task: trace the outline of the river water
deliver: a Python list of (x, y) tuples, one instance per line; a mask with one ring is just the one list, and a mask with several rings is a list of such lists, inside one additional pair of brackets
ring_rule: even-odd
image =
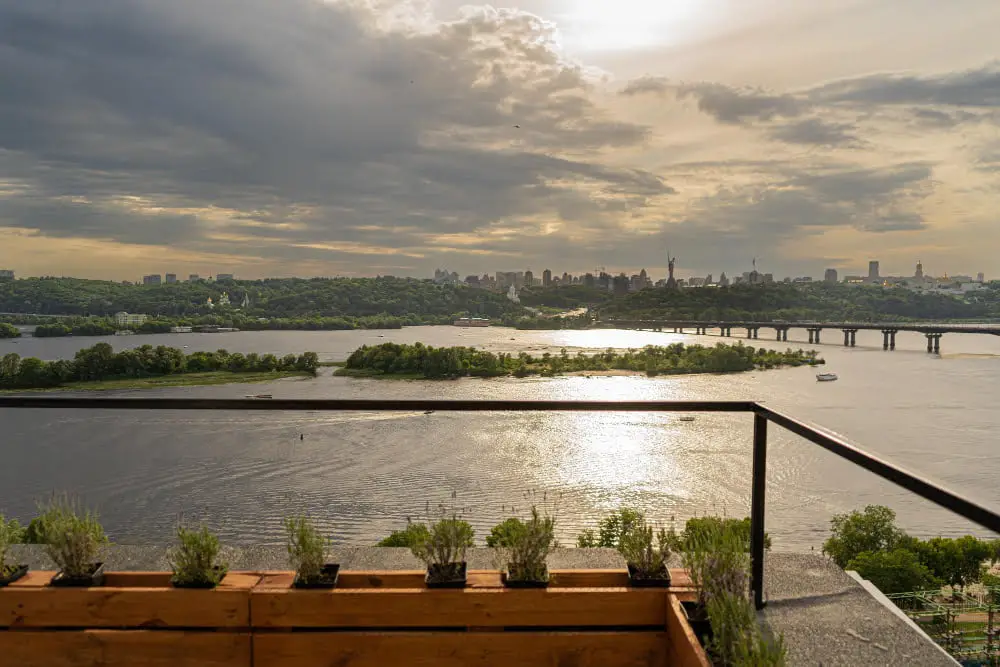
[[(167, 543), (179, 516), (208, 522), (229, 543), (281, 543), (283, 516), (308, 512), (341, 544), (369, 544), (454, 494), (481, 537), (514, 506), (524, 511), (526, 490), (544, 493), (566, 543), (615, 507), (632, 504), (661, 522), (707, 513), (746, 516), (749, 512), (752, 418), (744, 414), (698, 414), (694, 422), (679, 422), (678, 415), (593, 413), (447, 414), (128, 412), (0, 410), (0, 510), (25, 520), (33, 515), (36, 501), (54, 490), (72, 492), (99, 509), (110, 536), (119, 543)], [(942, 356), (928, 355), (923, 335), (900, 333), (895, 352), (883, 352), (879, 332), (858, 332), (858, 348), (843, 349), (838, 331), (828, 331), (819, 349), (839, 382), (816, 383), (813, 369), (803, 368), (720, 376), (468, 379), (446, 382), (366, 380), (331, 377), (328, 369), (317, 379), (287, 379), (268, 384), (170, 388), (143, 392), (160, 396), (241, 397), (248, 393), (271, 393), (276, 397), (319, 398), (761, 400), (848, 437), (867, 450), (989, 505), (999, 505), (996, 391), (1000, 362), (1000, 337), (950, 334), (942, 338)], [(260, 332), (0, 341), (0, 351), (48, 359), (72, 357), (76, 350), (105, 339), (118, 349), (149, 343), (198, 349), (285, 354), (314, 350), (325, 360), (341, 360), (360, 345), (392, 341), (475, 346), (495, 351), (574, 352), (678, 342), (715, 344), (719, 337), (611, 330), (534, 332), (497, 328), (416, 327), (390, 331)], [(953, 536), (977, 531), (957, 518), (772, 425), (768, 465), (767, 529), (777, 550), (807, 550), (821, 546), (832, 514), (872, 503), (888, 504), (898, 512), (900, 525), (914, 534)], [(756, 345), (807, 347), (805, 331), (791, 330), (789, 343), (759, 340)]]

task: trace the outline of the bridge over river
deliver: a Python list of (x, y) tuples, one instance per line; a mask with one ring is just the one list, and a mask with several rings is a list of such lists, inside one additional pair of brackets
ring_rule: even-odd
[(612, 326), (616, 328), (659, 331), (671, 329), (676, 333), (682, 333), (692, 328), (696, 334), (707, 335), (710, 330), (718, 330), (720, 336), (731, 337), (733, 329), (746, 330), (746, 339), (757, 339), (760, 329), (774, 329), (777, 341), (787, 341), (790, 328), (805, 329), (808, 333), (810, 343), (821, 343), (821, 335), (824, 330), (840, 330), (843, 334), (844, 346), (854, 347), (858, 330), (872, 330), (881, 331), (883, 335), (883, 350), (895, 350), (896, 334), (900, 331), (922, 332), (927, 338), (927, 352), (940, 353), (940, 338), (946, 333), (1000, 335), (1000, 324), (990, 323), (969, 323), (949, 324), (945, 323), (839, 322), (737, 321), (651, 320), (615, 320), (598, 321), (599, 326)]

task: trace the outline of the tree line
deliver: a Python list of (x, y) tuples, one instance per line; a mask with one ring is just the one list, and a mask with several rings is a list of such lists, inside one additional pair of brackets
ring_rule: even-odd
[(437, 348), (420, 343), (410, 344), (385, 343), (377, 346), (362, 346), (352, 353), (339, 373), (343, 375), (400, 375), (430, 378), (482, 377), (543, 375), (547, 376), (571, 372), (620, 370), (645, 373), (649, 376), (697, 373), (724, 373), (823, 363), (815, 351), (787, 350), (783, 352), (737, 344), (731, 345), (720, 343), (712, 347), (678, 344), (666, 346), (648, 346), (642, 349), (619, 352), (611, 349), (591, 355), (580, 352), (571, 356), (564, 347), (559, 355), (547, 353), (537, 357), (524, 352), (518, 354), (494, 353), (469, 347), (445, 347)]
[[(239, 309), (245, 316), (281, 319), (355, 317), (391, 317), (417, 322), (426, 317), (453, 319), (464, 315), (497, 318), (525, 312), (521, 306), (510, 301), (502, 294), (460, 285), (438, 285), (429, 280), (390, 277), (366, 278), (233, 280), (182, 282), (150, 286), (71, 278), (44, 277), (0, 282), (0, 312), (107, 317), (121, 311), (173, 318), (215, 315), (221, 311), (231, 313)], [(219, 305), (224, 292), (232, 305)], [(245, 296), (250, 305), (242, 307)]]
[(177, 374), (222, 371), (237, 373), (244, 372), (285, 372), (296, 371), (315, 375), (319, 366), (318, 355), (314, 352), (306, 352), (300, 355), (290, 354), (280, 358), (272, 354), (243, 353), (230, 353), (224, 349), (213, 352), (195, 352), (188, 354), (177, 348), (145, 345), (116, 353), (108, 343), (98, 343), (92, 347), (79, 350), (72, 360), (44, 361), (33, 357), (21, 358), (17, 353), (10, 353), (0, 358), (0, 389), (27, 389), (57, 387), (68, 383), (128, 378), (142, 378)]

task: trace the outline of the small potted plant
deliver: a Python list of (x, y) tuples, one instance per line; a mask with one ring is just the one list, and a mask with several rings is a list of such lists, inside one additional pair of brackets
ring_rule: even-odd
[(530, 519), (523, 521), (516, 519), (504, 521), (504, 535), (497, 543), (498, 555), (505, 569), (502, 575), (504, 585), (511, 588), (545, 588), (549, 582), (546, 558), (557, 546), (554, 532), (555, 520), (552, 516), (541, 517), (536, 507), (532, 507)]
[(469, 523), (461, 518), (455, 510), (447, 514), (442, 506), (442, 518), (430, 525), (426, 534), (416, 533), (417, 538), (411, 546), (411, 552), (426, 564), (427, 572), (425, 579), (428, 588), (464, 588), (467, 580), (466, 550), (473, 545), (474, 531)]
[(310, 520), (306, 517), (287, 518), (285, 522), (289, 558), (297, 573), (293, 585), (297, 588), (328, 589), (335, 587), (339, 573), (339, 564), (325, 562), (325, 551), (328, 540), (322, 536)]
[(7, 563), (6, 559), (9, 546), (20, 542), (22, 530), (16, 520), (7, 521), (3, 514), (0, 514), (0, 587), (6, 586), (24, 576), (28, 570), (28, 565)]
[(179, 545), (172, 550), (170, 560), (173, 571), (171, 582), (175, 588), (214, 588), (223, 580), (228, 568), (224, 563), (217, 562), (220, 549), (219, 539), (204, 525), (195, 530), (179, 524), (177, 531)]
[(46, 555), (55, 563), (59, 570), (49, 585), (54, 586), (83, 587), (102, 586), (104, 579), (104, 563), (97, 560), (101, 546), (107, 541), (102, 527), (96, 514), (90, 511), (81, 511), (77, 504), (66, 496), (52, 498), (47, 504), (41, 507), (38, 523)]
[(644, 521), (631, 527), (622, 534), (619, 546), (619, 551), (626, 561), (631, 585), (635, 587), (669, 587), (671, 583), (667, 562), (671, 554), (672, 548), (676, 540), (673, 530), (669, 532), (661, 528), (656, 534), (656, 539), (654, 545), (654, 529)]

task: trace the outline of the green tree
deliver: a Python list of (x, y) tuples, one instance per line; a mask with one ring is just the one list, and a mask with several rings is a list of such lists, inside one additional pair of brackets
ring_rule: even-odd
[(498, 524), (492, 528), (490, 533), (486, 538), (486, 543), (488, 547), (496, 548), (501, 547), (509, 547), (513, 546), (515, 536), (525, 529), (524, 523), (518, 517), (511, 517)]
[(858, 554), (846, 565), (846, 569), (856, 571), (865, 579), (869, 580), (884, 593), (890, 594), (932, 589), (940, 587), (941, 581), (934, 577), (929, 568), (921, 562), (916, 554), (911, 551), (903, 549), (874, 552), (867, 551)]
[(908, 538), (895, 524), (895, 514), (890, 508), (879, 505), (869, 505), (862, 511), (855, 510), (849, 513), (835, 515), (831, 520), (831, 535), (823, 545), (823, 552), (832, 558), (837, 565), (843, 568), (851, 561), (864, 552), (876, 553), (894, 550)]
[(982, 576), (982, 564), (993, 556), (993, 548), (990, 543), (971, 536), (954, 539), (937, 537), (923, 542), (916, 542), (915, 551), (922, 563), (926, 565), (936, 578), (953, 587), (963, 588), (969, 584), (978, 582)]
[(4, 322), (0, 322), (0, 338), (14, 338), (22, 336), (20, 330), (16, 327), (10, 324)]

